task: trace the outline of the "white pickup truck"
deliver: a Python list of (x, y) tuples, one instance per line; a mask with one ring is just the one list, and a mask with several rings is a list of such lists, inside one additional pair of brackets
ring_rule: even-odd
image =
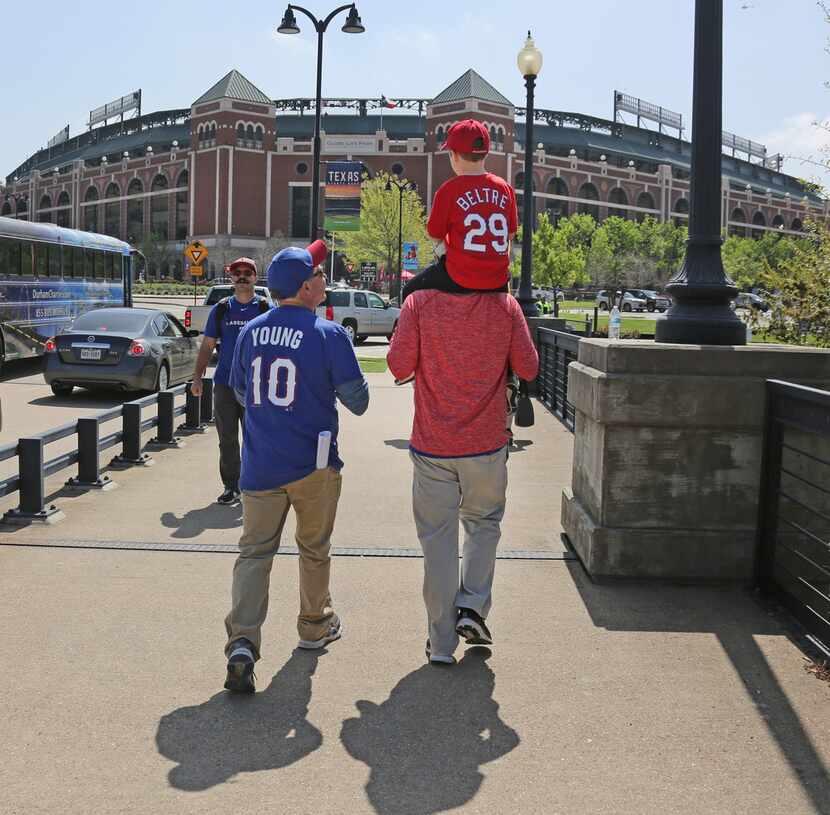
[[(196, 330), (203, 334), (210, 310), (221, 300), (233, 294), (233, 286), (229, 284), (213, 285), (206, 294), (202, 305), (189, 307), (185, 311), (184, 324), (187, 329)], [(255, 285), (255, 295), (266, 299), (270, 305), (274, 305), (267, 287), (260, 285)]]

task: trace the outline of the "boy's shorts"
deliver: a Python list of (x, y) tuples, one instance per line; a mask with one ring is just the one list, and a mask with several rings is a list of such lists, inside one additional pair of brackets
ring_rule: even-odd
[(434, 265), (428, 267), (422, 272), (409, 280), (403, 288), (402, 303), (414, 291), (428, 289), (451, 293), (480, 293), (509, 292), (507, 281), (502, 287), (494, 289), (474, 289), (461, 286), (451, 278), (446, 268), (445, 256), (441, 256)]

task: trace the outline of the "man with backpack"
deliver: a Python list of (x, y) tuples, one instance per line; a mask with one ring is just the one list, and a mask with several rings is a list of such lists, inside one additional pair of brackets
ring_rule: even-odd
[(219, 440), (220, 462), (220, 475), (225, 489), (216, 501), (221, 504), (230, 504), (239, 500), (240, 455), (239, 430), (244, 418), (244, 410), (237, 400), (229, 382), (231, 367), (237, 336), (244, 325), (270, 308), (268, 301), (254, 295), (257, 273), (256, 262), (249, 258), (241, 256), (230, 264), (229, 271), (235, 294), (218, 302), (211, 311), (206, 322), (203, 339), (197, 359), (191, 390), (194, 396), (202, 396), (202, 379), (218, 342), (219, 344), (218, 359), (214, 374), (214, 417)]

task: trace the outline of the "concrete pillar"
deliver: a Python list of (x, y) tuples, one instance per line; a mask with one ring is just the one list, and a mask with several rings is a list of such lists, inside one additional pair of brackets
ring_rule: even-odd
[(770, 345), (740, 347), (677, 345), (638, 341), (588, 339), (581, 341), (578, 361), (570, 365), (568, 395), (576, 411), (572, 487), (562, 495), (562, 526), (587, 571), (596, 579), (633, 578), (748, 582), (752, 579), (756, 543), (766, 379), (775, 378), (824, 388), (830, 384), (830, 351)]

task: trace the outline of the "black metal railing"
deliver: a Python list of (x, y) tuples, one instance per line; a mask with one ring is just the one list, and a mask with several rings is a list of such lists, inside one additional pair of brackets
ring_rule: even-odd
[(758, 531), (758, 555), (756, 561), (756, 578), (761, 589), (777, 597), (825, 648), (830, 648), (830, 392), (774, 380), (767, 380), (767, 402)]
[[(54, 504), (46, 504), (45, 478), (77, 464), (77, 474), (66, 482), (67, 487), (90, 489), (103, 488), (111, 483), (109, 477), (101, 473), (100, 453), (121, 443), (121, 452), (112, 459), (111, 466), (122, 467), (147, 464), (151, 457), (143, 452), (142, 433), (157, 427), (157, 435), (149, 442), (155, 447), (179, 447), (176, 432), (199, 433), (212, 418), (213, 381), (205, 378), (201, 397), (192, 396), (189, 383), (129, 402), (91, 417), (85, 417), (37, 435), (21, 438), (17, 442), (0, 447), (0, 462), (18, 457), (18, 474), (0, 480), (0, 498), (19, 492), (19, 507), (5, 513), (1, 522), (14, 524), (49, 521), (58, 511)], [(48, 460), (44, 459), (47, 445), (73, 436), (77, 436), (77, 448)], [(102, 425), (121, 418), (121, 429), (101, 436)], [(157, 406), (156, 415), (143, 419), (142, 411), (153, 405)], [(186, 421), (176, 430), (175, 418), (183, 415)], [(176, 405), (177, 397), (184, 394), (184, 403)]]
[(538, 345), (540, 361), (537, 382), (537, 393), (539, 400), (573, 432), (574, 428), (574, 407), (568, 400), (568, 365), (577, 359), (580, 335), (543, 328), (538, 328)]

